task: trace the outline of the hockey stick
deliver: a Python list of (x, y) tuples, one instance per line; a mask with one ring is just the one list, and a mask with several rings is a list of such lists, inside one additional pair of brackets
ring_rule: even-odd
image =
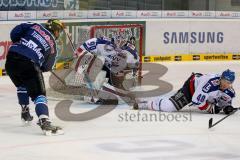
[[(54, 71), (50, 71), (62, 84), (66, 87), (67, 86), (65, 81), (58, 76)], [(64, 28), (63, 32), (64, 31), (68, 38), (70, 42), (71, 42), (70, 36), (69, 35), (65, 30)], [(75, 58), (69, 58), (71, 59), (67, 59), (65, 60), (71, 61)], [(72, 47), (74, 49), (73, 43), (71, 43)]]
[(75, 52), (75, 47), (74, 46), (71, 38), (67, 31), (64, 29), (65, 34), (66, 34), (69, 41), (71, 45), (73, 52)]
[(67, 86), (64, 80), (61, 79), (54, 71), (50, 71), (61, 83), (65, 86)]
[(229, 114), (225, 116), (224, 117), (213, 124), (213, 118), (210, 118), (209, 121), (209, 128), (208, 126), (209, 129), (215, 126), (222, 121), (231, 115), (232, 115), (240, 109), (240, 108), (234, 108), (236, 109)]

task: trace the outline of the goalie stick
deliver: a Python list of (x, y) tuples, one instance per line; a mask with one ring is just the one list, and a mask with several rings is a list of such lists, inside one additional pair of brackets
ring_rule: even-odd
[(64, 80), (61, 79), (54, 71), (50, 71), (61, 83), (65, 86), (67, 86)]
[(208, 127), (209, 129), (215, 126), (222, 121), (228, 117), (232, 115), (240, 109), (240, 108), (237, 108), (229, 114), (225, 116), (213, 124), (213, 118), (210, 118), (209, 120), (209, 124), (208, 122), (209, 126)]
[[(97, 89), (94, 88), (94, 85), (93, 85), (91, 80), (88, 75), (84, 72), (85, 78), (87, 82), (87, 85), (90, 89), (91, 87), (92, 93), (92, 97), (91, 101), (93, 102), (94, 101), (93, 98), (94, 97), (98, 95)], [(71, 45), (72, 51), (75, 52), (75, 47), (72, 40), (70, 36), (66, 30), (64, 30), (65, 34), (66, 34), (69, 41)]]

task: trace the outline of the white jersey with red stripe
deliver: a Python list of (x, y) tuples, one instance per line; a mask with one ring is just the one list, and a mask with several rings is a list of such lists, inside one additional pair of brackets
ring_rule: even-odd
[[(227, 107), (225, 106), (231, 105), (232, 101), (232, 99), (236, 96), (233, 88), (223, 90), (225, 91), (220, 90), (220, 79), (221, 75), (217, 74), (206, 74), (204, 75), (198, 74), (191, 78), (192, 79), (189, 83), (189, 90), (188, 88), (186, 89), (190, 92), (189, 95), (192, 95), (191, 98), (192, 103), (194, 107), (198, 107), (200, 110), (204, 110), (208, 111), (209, 104), (215, 104), (222, 108)], [(161, 111), (168, 112), (172, 112), (177, 111), (177, 109), (173, 102), (169, 99), (169, 95), (163, 95), (161, 96), (149, 98), (141, 98), (137, 99), (139, 109), (145, 109)]]
[(195, 77), (194, 86), (195, 91), (192, 97), (192, 101), (193, 105), (197, 107), (201, 110), (203, 110), (207, 109), (208, 105), (211, 104), (216, 104), (220, 107), (224, 107), (228, 105), (231, 105), (232, 101), (232, 97), (233, 99), (235, 97), (235, 93), (233, 89), (232, 88), (228, 89), (223, 90), (225, 91), (220, 90), (220, 81), (221, 75), (217, 74), (206, 74), (204, 75)]
[(79, 54), (81, 54), (83, 50), (85, 50), (97, 56), (103, 56), (105, 59), (105, 65), (111, 64), (112, 58), (114, 56), (118, 53), (117, 52), (115, 49), (114, 45), (109, 38), (105, 37), (102, 37), (98, 38), (93, 38), (88, 40), (81, 45), (76, 49), (75, 54), (79, 56)]

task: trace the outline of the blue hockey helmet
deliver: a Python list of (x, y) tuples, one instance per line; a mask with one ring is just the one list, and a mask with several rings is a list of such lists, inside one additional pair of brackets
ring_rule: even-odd
[(221, 76), (221, 78), (226, 80), (232, 83), (234, 82), (235, 78), (235, 72), (232, 71), (228, 69), (224, 71), (223, 72)]

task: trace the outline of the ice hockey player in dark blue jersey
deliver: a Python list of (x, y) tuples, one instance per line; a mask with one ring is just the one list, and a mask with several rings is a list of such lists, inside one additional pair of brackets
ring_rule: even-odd
[(19, 103), (22, 108), (21, 116), (22, 120), (26, 123), (30, 122), (33, 118), (30, 113), (29, 108), (29, 96), (35, 105), (35, 110), (37, 115), (39, 119), (39, 125), (43, 131), (46, 135), (59, 134), (63, 134), (63, 131), (60, 127), (52, 125), (49, 119), (49, 113), (47, 103), (46, 92), (45, 88), (44, 79), (42, 73), (43, 72), (51, 71), (55, 63), (55, 59), (57, 54), (56, 44), (55, 40), (59, 37), (60, 33), (64, 30), (64, 24), (60, 21), (56, 19), (49, 19), (45, 25), (37, 24), (39, 23), (24, 23), (20, 24), (13, 28), (10, 34), (10, 37), (12, 41), (12, 44), (9, 49), (5, 66), (6, 70), (12, 81), (17, 88), (17, 94)]

